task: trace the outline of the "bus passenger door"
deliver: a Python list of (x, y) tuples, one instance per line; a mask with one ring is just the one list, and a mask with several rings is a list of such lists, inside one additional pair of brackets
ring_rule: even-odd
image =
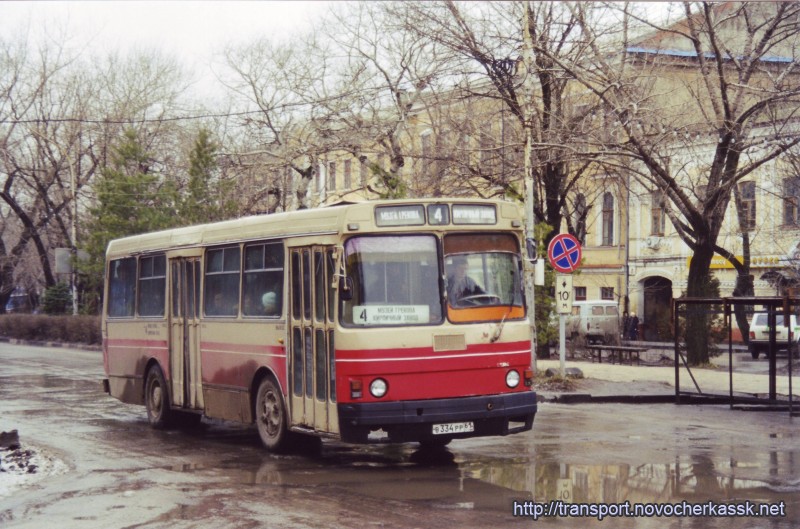
[(336, 409), (334, 341), (334, 299), (331, 287), (333, 276), (333, 247), (315, 246), (291, 249), (291, 308), (290, 312), (291, 330), (291, 341), (289, 365), (290, 395), (292, 424), (330, 433), (338, 433), (338, 417)]
[(172, 380), (172, 393), (173, 405), (191, 409), (202, 409), (203, 403), (199, 340), (199, 318), (200, 262), (199, 258), (170, 258), (171, 281), (170, 296), (170, 356)]

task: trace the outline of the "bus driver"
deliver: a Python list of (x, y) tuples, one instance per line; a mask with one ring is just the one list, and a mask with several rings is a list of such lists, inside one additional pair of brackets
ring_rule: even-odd
[(471, 296), (485, 294), (485, 290), (480, 287), (474, 280), (467, 275), (468, 266), (468, 262), (466, 258), (461, 256), (453, 257), (451, 271), (447, 278), (447, 292), (450, 306), (456, 306), (460, 299)]

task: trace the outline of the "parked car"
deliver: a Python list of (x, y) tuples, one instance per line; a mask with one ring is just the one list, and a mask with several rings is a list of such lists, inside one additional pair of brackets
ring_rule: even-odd
[(31, 296), (24, 288), (16, 287), (5, 306), (6, 313), (28, 313), (32, 312), (33, 307), (31, 303)]
[[(776, 323), (775, 340), (777, 350), (791, 350), (794, 357), (800, 356), (800, 344), (797, 343), (800, 338), (800, 326), (796, 315), (791, 315), (788, 329), (784, 324), (784, 318), (783, 314), (775, 314)], [(769, 343), (769, 336), (770, 330), (768, 324), (768, 314), (756, 314), (753, 319), (750, 325), (749, 340), (749, 350), (753, 359), (758, 359), (761, 352), (768, 353)], [(791, 345), (789, 345), (788, 336), (791, 336)]]
[(618, 306), (615, 301), (598, 300), (573, 302), (572, 313), (567, 317), (566, 326), (566, 335), (573, 340), (583, 338), (587, 343), (594, 343), (615, 344), (619, 343), (620, 333), (620, 319)]

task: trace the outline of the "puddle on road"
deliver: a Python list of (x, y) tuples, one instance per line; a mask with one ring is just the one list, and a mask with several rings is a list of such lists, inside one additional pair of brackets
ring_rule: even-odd
[(354, 446), (326, 441), (319, 453), (276, 456), (262, 453), (257, 446), (220, 461), (207, 464), (190, 464), (168, 467), (172, 472), (213, 473), (234, 483), (257, 487), (283, 487), (313, 491), (324, 494), (347, 493), (366, 500), (403, 501), (437, 509), (466, 509), (507, 511), (514, 501), (539, 501), (562, 500), (569, 503), (612, 503), (628, 501), (632, 503), (697, 502), (740, 502), (746, 499), (759, 502), (785, 501), (797, 510), (800, 491), (800, 451), (763, 451), (737, 459), (712, 452), (678, 456), (670, 462), (646, 464), (567, 464), (559, 462), (555, 452), (544, 450), (517, 457), (486, 457), (454, 448), (430, 452), (418, 449), (416, 445)]

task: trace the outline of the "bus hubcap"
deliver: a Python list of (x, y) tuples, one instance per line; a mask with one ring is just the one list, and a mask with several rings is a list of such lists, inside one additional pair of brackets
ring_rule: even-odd
[(262, 420), (267, 432), (271, 437), (278, 433), (280, 422), (280, 411), (278, 403), (274, 393), (268, 392), (264, 398), (264, 403), (262, 413)]
[(151, 401), (153, 409), (156, 410), (160, 409), (161, 405), (162, 397), (162, 391), (160, 386), (156, 385), (152, 391)]

